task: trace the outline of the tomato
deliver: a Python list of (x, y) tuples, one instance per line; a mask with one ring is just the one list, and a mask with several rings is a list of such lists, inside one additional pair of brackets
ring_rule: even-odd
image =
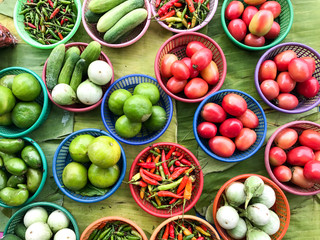
[(243, 1), (249, 5), (254, 5), (252, 6), (260, 5), (265, 2), (267, 1), (265, 0), (245, 0)]
[(291, 60), (288, 66), (288, 71), (291, 77), (291, 78), (297, 82), (303, 82), (311, 78), (312, 76), (312, 74), (309, 68), (309, 67), (308, 63), (304, 60), (300, 58), (296, 58), (296, 59)]
[(214, 103), (209, 103), (205, 104), (201, 112), (201, 117), (207, 121), (215, 123), (219, 123), (223, 122), (226, 118), (226, 113), (223, 108), (219, 105)]
[(174, 77), (178, 80), (187, 80), (190, 76), (190, 71), (186, 64), (184, 64), (184, 62), (180, 60), (173, 62), (171, 66), (171, 71)]
[(255, 14), (259, 11), (258, 10), (256, 7), (252, 6), (247, 6), (249, 7), (246, 7), (242, 15), (242, 20), (245, 22), (246, 26), (249, 26), (250, 22)]
[(230, 22), (228, 25), (228, 30), (230, 33), (236, 40), (241, 41), (245, 38), (247, 30), (247, 27), (243, 20), (239, 19), (235, 19), (231, 21)]
[(235, 146), (234, 142), (230, 139), (226, 137), (222, 136), (216, 136), (212, 138), (211, 138), (208, 143), (210, 148), (212, 151), (214, 153), (219, 156), (224, 157), (231, 157), (235, 150)]
[(291, 92), (295, 87), (296, 86), (296, 82), (291, 78), (288, 72), (281, 72), (277, 77), (276, 81), (277, 81), (280, 91), (280, 92), (287, 93)]
[(320, 133), (316, 131), (309, 129), (308, 130), (304, 130), (300, 136), (299, 135), (299, 140), (300, 144), (311, 148), (312, 149), (316, 151), (319, 151), (320, 149)]
[(186, 48), (186, 55), (190, 58), (191, 58), (193, 54), (203, 48), (206, 48), (206, 46), (202, 43), (198, 41), (193, 41), (189, 42)]
[(316, 96), (318, 94), (319, 90), (319, 83), (317, 79), (313, 77), (311, 77), (311, 78), (304, 82), (300, 83), (298, 83), (297, 88), (297, 92), (307, 98), (311, 98)]
[(254, 112), (249, 109), (247, 109), (243, 115), (237, 117), (242, 123), (244, 127), (250, 128), (254, 128), (258, 127), (259, 123), (259, 120), (257, 116)]
[(173, 74), (171, 72), (171, 66), (173, 63), (174, 62), (178, 60), (177, 56), (173, 54), (165, 54), (161, 62), (160, 72), (163, 77), (168, 78), (172, 76)]
[(279, 147), (285, 150), (291, 147), (297, 142), (298, 138), (298, 134), (294, 129), (288, 128), (286, 128), (277, 134), (277, 135), (274, 140), (274, 143)]
[(238, 1), (231, 1), (228, 5), (225, 12), (225, 15), (228, 20), (231, 20), (239, 18), (244, 10), (244, 6), (242, 2)]
[(274, 19), (278, 17), (280, 15), (281, 11), (281, 5), (276, 1), (268, 1), (264, 3), (260, 6), (259, 10), (268, 10), (272, 12)]
[(208, 91), (208, 85), (206, 81), (200, 78), (192, 78), (187, 84), (184, 89), (184, 93), (187, 97), (192, 99), (199, 98), (205, 95)]
[(233, 116), (240, 116), (245, 113), (245, 112), (247, 109), (247, 104), (244, 98), (237, 94), (233, 93), (230, 93), (225, 96), (224, 97), (222, 101), (222, 106), (224, 110), (228, 113)]
[(287, 109), (285, 110), (290, 110), (296, 108), (298, 106), (299, 102), (296, 96), (292, 94), (288, 93), (282, 93), (277, 97), (278, 107), (280, 108)]
[(292, 173), (292, 177), (291, 182), (296, 185), (302, 188), (309, 188), (313, 187), (315, 183), (314, 183), (310, 181), (305, 178), (303, 172), (304, 172), (303, 168), (298, 166), (295, 166), (291, 168)]
[(212, 85), (216, 84), (219, 80), (219, 71), (217, 66), (215, 62), (213, 61), (211, 61), (207, 67), (203, 69), (200, 73), (202, 78), (206, 81), (207, 81), (208, 84)]
[(315, 160), (320, 161), (320, 151), (316, 151), (315, 153), (314, 151), (315, 156)]
[(279, 166), (285, 163), (287, 158), (287, 156), (285, 152), (282, 148), (277, 147), (273, 147), (270, 149), (269, 156), (269, 161), (272, 166)]
[(174, 77), (171, 77), (167, 83), (166, 86), (169, 91), (175, 94), (180, 92), (183, 91), (183, 90), (187, 83), (187, 80), (178, 80)]
[(309, 68), (309, 69), (311, 72), (313, 74), (315, 70), (316, 66), (316, 64), (314, 58), (310, 57), (302, 57), (301, 59), (305, 60), (308, 64)]
[(191, 58), (187, 57), (184, 58), (180, 60), (189, 68), (190, 72), (190, 77), (188, 78), (194, 78), (198, 76), (199, 75), (199, 71), (195, 69), (192, 67)]
[(286, 166), (283, 165), (279, 166), (278, 166), (273, 169), (273, 173), (277, 180), (281, 182), (287, 182), (291, 180), (292, 178), (292, 174), (291, 170)]
[(228, 119), (227, 119), (220, 125), (219, 130), (220, 134), (224, 136), (229, 138), (233, 138), (238, 136), (240, 132), (243, 127), (243, 125), (240, 120), (239, 120), (235, 118), (230, 118)]
[(277, 68), (275, 62), (271, 60), (265, 60), (261, 65), (259, 69), (259, 81), (270, 80), (275, 80), (277, 75)]
[(255, 131), (251, 129), (247, 128), (243, 128), (240, 132), (239, 134), (235, 139), (235, 144), (237, 149), (241, 151), (244, 151), (248, 149), (255, 143), (257, 136)]
[(274, 18), (272, 12), (271, 12), (267, 10), (259, 10), (253, 17), (250, 22), (249, 27), (249, 31), (256, 36), (263, 36), (269, 32), (272, 26)]
[(315, 159), (314, 153), (312, 149), (308, 147), (304, 146), (300, 146), (290, 150), (287, 154), (287, 162), (292, 165), (303, 166), (309, 161), (311, 161)]
[(277, 70), (280, 71), (288, 71), (288, 66), (291, 60), (295, 58), (297, 58), (297, 56), (295, 52), (291, 50), (287, 50), (278, 54), (274, 57), (274, 60), (277, 66)]
[(264, 45), (265, 43), (265, 38), (263, 36), (259, 37), (254, 35), (250, 33), (248, 34), (247, 34), (244, 40), (244, 43), (249, 46), (256, 47), (260, 47)]
[(191, 58), (191, 60), (193, 67), (199, 71), (203, 70), (205, 68), (209, 65), (212, 60), (213, 55), (211, 51), (207, 48), (203, 48), (193, 54)]
[(209, 139), (214, 137), (215, 136), (217, 132), (217, 128), (216, 125), (210, 122), (201, 122), (197, 127), (197, 131), (200, 137)]
[(281, 28), (279, 24), (278, 23), (274, 21), (269, 32), (265, 35), (264, 34), (265, 39), (274, 39), (278, 37), (280, 33)]
[(320, 162), (318, 161), (312, 160), (314, 161), (309, 161), (304, 167), (303, 173), (306, 179), (312, 182), (316, 183), (320, 183)]
[(260, 88), (264, 96), (269, 100), (275, 99), (279, 94), (279, 86), (277, 82), (273, 80), (265, 80), (260, 84)]

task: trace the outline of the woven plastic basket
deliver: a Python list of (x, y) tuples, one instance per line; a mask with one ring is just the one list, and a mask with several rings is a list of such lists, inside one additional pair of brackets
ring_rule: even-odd
[(287, 50), (292, 50), (296, 53), (298, 57), (303, 57), (308, 56), (314, 58), (316, 63), (316, 69), (313, 75), (318, 81), (320, 85), (320, 55), (317, 51), (310, 47), (300, 43), (291, 42), (287, 43), (280, 44), (270, 49), (263, 54), (259, 60), (256, 66), (255, 73), (255, 82), (256, 88), (260, 96), (264, 101), (267, 104), (274, 109), (281, 112), (285, 113), (296, 114), (305, 112), (310, 110), (319, 105), (320, 101), (320, 90), (315, 97), (308, 99), (294, 92), (291, 92), (298, 98), (299, 102), (298, 106), (294, 109), (290, 110), (283, 109), (276, 106), (274, 101), (270, 101), (265, 97), (260, 88), (260, 84), (258, 74), (259, 76), (259, 70), (262, 63), (266, 60), (272, 60), (277, 54)]
[[(173, 112), (173, 106), (171, 98), (161, 89), (157, 81), (153, 78), (149, 76), (140, 74), (134, 74), (125, 76), (119, 79), (112, 84), (105, 94), (101, 106), (101, 115), (103, 123), (106, 128), (111, 135), (118, 140), (124, 143), (132, 145), (141, 145), (149, 143), (154, 141), (160, 137), (164, 133), (168, 127), (171, 121)], [(142, 127), (142, 129), (138, 135), (132, 138), (124, 138), (118, 135), (115, 130), (115, 123), (118, 117), (111, 112), (108, 107), (108, 101), (110, 96), (115, 90), (120, 89), (125, 89), (132, 93), (135, 87), (139, 84), (145, 82), (152, 83), (158, 87), (160, 94), (160, 99), (157, 105), (163, 107), (166, 112), (166, 116), (167, 120), (165, 126), (161, 129), (154, 132), (150, 132), (146, 129)]]
[(218, 223), (216, 217), (217, 210), (221, 207), (222, 195), (226, 188), (232, 183), (236, 181), (240, 182), (244, 182), (248, 177), (253, 176), (258, 176), (263, 180), (265, 184), (273, 188), (276, 194), (276, 201), (274, 205), (271, 209), (279, 216), (280, 222), (280, 228), (274, 235), (270, 236), (272, 240), (279, 240), (283, 238), (289, 226), (290, 220), (290, 207), (287, 199), (285, 195), (281, 189), (272, 181), (264, 176), (253, 174), (243, 174), (232, 178), (223, 185), (220, 189), (215, 197), (213, 205), (213, 215), (215, 226), (219, 233), (222, 238), (226, 240), (234, 240), (234, 238), (230, 237), (227, 233)]
[[(191, 103), (197, 102), (201, 101), (209, 95), (219, 90), (224, 82), (227, 70), (227, 66), (226, 59), (222, 50), (218, 44), (214, 40), (207, 36), (203, 34), (194, 32), (190, 32), (186, 33), (181, 33), (173, 36), (168, 39), (160, 48), (157, 53), (154, 66), (155, 72), (156, 77), (160, 85), (167, 94), (173, 98), (179, 101)], [(175, 54), (179, 60), (187, 56), (185, 52), (187, 44), (192, 41), (198, 41), (204, 44), (208, 48), (212, 51), (213, 55), (213, 60), (217, 65), (219, 72), (219, 80), (217, 84), (209, 86), (208, 93), (204, 96), (200, 98), (194, 99), (190, 99), (185, 96), (183, 92), (178, 94), (173, 94), (166, 88), (166, 84), (169, 79), (161, 76), (160, 71), (161, 66), (161, 62), (165, 54), (170, 53)]]
[(95, 137), (102, 136), (106, 136), (111, 137), (110, 134), (102, 130), (90, 128), (86, 129), (79, 130), (71, 134), (64, 139), (60, 144), (57, 149), (53, 158), (52, 168), (53, 170), (53, 176), (56, 183), (59, 188), (66, 196), (75, 201), (83, 203), (92, 203), (96, 202), (101, 201), (111, 196), (120, 186), (124, 178), (126, 171), (126, 160), (125, 153), (121, 145), (119, 144), (121, 151), (121, 155), (120, 159), (117, 164), (120, 170), (120, 174), (119, 178), (115, 184), (111, 186), (109, 190), (105, 195), (99, 196), (93, 196), (91, 197), (83, 196), (72, 191), (65, 187), (62, 180), (62, 174), (64, 169), (66, 165), (70, 163), (72, 160), (69, 153), (69, 146), (72, 140), (76, 137), (80, 135), (89, 134)]
[[(280, 32), (279, 36), (275, 39), (271, 40), (266, 40), (266, 42), (264, 46), (260, 47), (254, 47), (243, 44), (245, 43), (240, 42), (233, 37), (230, 33), (228, 29), (228, 25), (230, 21), (225, 18), (225, 11), (228, 5), (232, 0), (225, 0), (223, 3), (221, 10), (221, 21), (223, 29), (231, 41), (237, 46), (242, 48), (246, 50), (256, 51), (269, 49), (270, 48), (280, 43), (288, 34), (290, 30), (293, 23), (293, 15), (294, 17), (293, 8), (290, 0), (275, 0), (280, 3), (281, 7), (281, 12), (276, 21), (279, 23), (281, 29)], [(245, 7), (249, 6), (243, 1), (245, 0), (238, 0), (243, 3)]]
[[(195, 137), (197, 142), (203, 150), (210, 156), (215, 159), (226, 162), (236, 162), (245, 160), (253, 155), (259, 150), (263, 143), (266, 136), (267, 128), (267, 122), (265, 114), (262, 108), (258, 102), (252, 97), (248, 94), (241, 91), (230, 89), (222, 90), (212, 94), (202, 101), (198, 107), (195, 113), (193, 121), (193, 129)], [(257, 138), (255, 142), (248, 150), (244, 151), (240, 151), (236, 150), (232, 156), (227, 158), (225, 157), (221, 157), (213, 153), (210, 148), (208, 144), (208, 140), (200, 137), (197, 132), (197, 127), (200, 123), (204, 121), (201, 116), (201, 111), (203, 107), (206, 103), (212, 102), (221, 105), (224, 96), (230, 93), (234, 93), (242, 96), (246, 100), (247, 104), (247, 108), (253, 111), (257, 116), (259, 120), (259, 124), (257, 128), (253, 129), (257, 133)]]
[(21, 67), (10, 67), (4, 69), (0, 71), (0, 78), (7, 75), (17, 75), (23, 73), (28, 73), (34, 76), (39, 82), (42, 90), (40, 94), (35, 100), (35, 102), (36, 102), (42, 106), (42, 110), (39, 117), (35, 123), (30, 127), (26, 129), (17, 128), (17, 127), (13, 125), (7, 126), (0, 126), (0, 136), (6, 137), (9, 138), (15, 138), (23, 136), (33, 131), (41, 125), (47, 118), (50, 112), (51, 107), (48, 103), (48, 96), (45, 85), (42, 81), (40, 77), (34, 72), (28, 69)]

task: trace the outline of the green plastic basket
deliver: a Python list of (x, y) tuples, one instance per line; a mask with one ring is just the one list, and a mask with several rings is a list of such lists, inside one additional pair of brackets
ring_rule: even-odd
[(27, 2), (27, 0), (17, 0), (16, 3), (14, 10), (14, 24), (17, 31), (21, 38), (27, 43), (34, 47), (42, 49), (51, 49), (60, 44), (68, 42), (71, 39), (78, 29), (80, 25), (81, 21), (81, 1), (79, 0), (74, 0), (77, 10), (77, 18), (74, 26), (71, 32), (62, 40), (54, 44), (46, 45), (44, 45), (31, 38), (28, 33), (24, 30), (25, 25), (24, 24), (24, 16), (19, 14), (23, 6), (23, 4)]
[(56, 210), (61, 210), (70, 220), (69, 228), (73, 230), (75, 230), (74, 231), (76, 235), (76, 239), (79, 240), (80, 238), (79, 229), (76, 221), (69, 211), (68, 211), (64, 208), (56, 204), (48, 202), (37, 202), (28, 205), (22, 208), (15, 213), (9, 220), (5, 228), (4, 232), (4, 236), (7, 234), (13, 234), (14, 232), (14, 228), (19, 222), (23, 222), (23, 218), (26, 212), (30, 209), (34, 207), (41, 207), (45, 208), (48, 212), (48, 214)]
[[(291, 28), (293, 21), (293, 8), (290, 0), (277, 0), (277, 2), (279, 2), (281, 6), (281, 14), (278, 16), (276, 21), (278, 22), (281, 28), (279, 36), (275, 39), (271, 40), (266, 40), (266, 42), (264, 46), (260, 47), (256, 47), (248, 46), (241, 42), (240, 42), (233, 37), (230, 33), (227, 27), (230, 21), (225, 18), (225, 11), (228, 5), (232, 0), (225, 0), (223, 3), (221, 11), (221, 18), (222, 26), (225, 32), (231, 41), (236, 45), (246, 50), (254, 51), (265, 50), (270, 48), (280, 43), (288, 34)], [(245, 0), (238, 0), (240, 1), (244, 4), (244, 8), (245, 7), (249, 6), (243, 1)], [(258, 8), (261, 6), (255, 6)]]
[(42, 106), (42, 110), (40, 115), (38, 119), (30, 128), (24, 129), (18, 128), (13, 125), (7, 126), (0, 126), (0, 136), (8, 138), (15, 138), (23, 136), (31, 132), (40, 126), (47, 118), (50, 112), (51, 105), (49, 105), (48, 94), (44, 83), (40, 77), (34, 72), (28, 69), (21, 67), (10, 67), (4, 69), (0, 71), (0, 78), (7, 75), (16, 75), (22, 73), (29, 73), (35, 77), (41, 85), (41, 90), (42, 88), (41, 94), (37, 97), (35, 101)]

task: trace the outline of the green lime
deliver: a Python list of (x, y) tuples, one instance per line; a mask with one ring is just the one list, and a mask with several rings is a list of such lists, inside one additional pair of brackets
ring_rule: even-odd
[(130, 121), (135, 122), (143, 122), (147, 120), (151, 115), (152, 111), (152, 104), (150, 100), (146, 97), (142, 95), (133, 95), (133, 96), (129, 98), (125, 101), (123, 109), (124, 113)]
[(118, 135), (125, 138), (131, 138), (135, 136), (140, 132), (142, 125), (140, 122), (132, 122), (125, 116), (127, 115), (124, 115), (117, 119), (117, 120), (115, 124), (115, 129)]
[(11, 113), (11, 112), (7, 113), (6, 113), (2, 115), (0, 115), (0, 126), (8, 126), (12, 124)]
[(32, 126), (37, 120), (41, 114), (42, 108), (38, 103), (34, 102), (21, 102), (17, 103), (12, 112), (12, 122), (19, 128), (28, 128)]
[(6, 87), (2, 86), (0, 86), (0, 115), (2, 115), (11, 111), (15, 105), (16, 101), (16, 100), (10, 89)]
[(123, 115), (123, 107), (124, 103), (128, 98), (132, 96), (130, 92), (124, 89), (118, 89), (111, 94), (108, 101), (108, 106), (111, 112), (112, 112), (116, 115)]
[(64, 169), (62, 175), (62, 180), (64, 185), (69, 189), (75, 191), (82, 189), (87, 183), (87, 170), (82, 164), (75, 162), (70, 162)]
[(145, 122), (144, 121), (143, 126), (147, 128), (150, 131), (157, 131), (161, 129), (165, 124), (167, 119), (166, 114), (166, 112), (162, 107), (158, 106), (153, 106), (152, 109), (152, 114), (150, 118)]
[(19, 99), (23, 101), (32, 101), (36, 99), (39, 95), (41, 92), (41, 88), (40, 84), (36, 78), (32, 75), (28, 73), (23, 73), (14, 77), (13, 83), (12, 86), (12, 91), (15, 96)]
[(90, 160), (88, 156), (88, 147), (95, 138), (95, 137), (89, 134), (83, 134), (85, 135), (80, 135), (73, 139), (70, 144), (69, 147), (69, 152), (71, 157), (74, 161), (82, 163), (89, 162)]
[(111, 186), (116, 183), (119, 177), (120, 173), (119, 167), (116, 165), (112, 166), (108, 168), (101, 168), (95, 165), (96, 164), (91, 164), (88, 170), (88, 177), (91, 184), (99, 188), (106, 188)]
[(0, 80), (0, 85), (8, 88), (9, 88), (11, 91), (12, 87), (13, 80), (16, 75), (7, 75), (3, 77)]
[(156, 104), (159, 100), (160, 96), (159, 88), (158, 90), (157, 86), (151, 83), (147, 83), (147, 82), (145, 83), (141, 83), (136, 86), (134, 90), (134, 95), (141, 95), (146, 96), (150, 100), (152, 104)]

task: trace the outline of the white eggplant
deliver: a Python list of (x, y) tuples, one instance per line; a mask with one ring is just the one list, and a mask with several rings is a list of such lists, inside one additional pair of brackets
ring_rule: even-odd
[(252, 226), (249, 221), (246, 220), (248, 231), (247, 229), (246, 240), (271, 240), (270, 236), (261, 230), (257, 228)]
[(235, 206), (237, 207), (245, 203), (246, 197), (246, 195), (244, 191), (244, 184), (240, 182), (233, 182), (226, 188), (225, 193), (228, 202), (231, 206)]
[(270, 215), (270, 219), (268, 223), (266, 225), (259, 227), (259, 228), (265, 232), (270, 236), (274, 234), (279, 230), (280, 226), (280, 220), (278, 216), (274, 211), (270, 210), (269, 211)]
[(245, 205), (245, 209), (246, 209), (249, 203), (249, 202), (252, 198), (253, 197), (260, 197), (264, 189), (264, 183), (262, 179), (260, 177), (256, 176), (252, 176), (248, 178), (244, 181), (246, 197)]
[(86, 105), (92, 105), (98, 102), (101, 98), (103, 93), (102, 90), (101, 86), (99, 86), (88, 80), (86, 80), (79, 85), (77, 89), (77, 96), (80, 102)]
[(230, 206), (223, 206), (219, 208), (216, 214), (216, 218), (220, 226), (225, 229), (232, 229), (236, 227), (239, 220), (239, 216), (238, 212), (232, 207)]
[(256, 204), (249, 205), (247, 209), (242, 213), (241, 212), (240, 216), (243, 216), (250, 220), (254, 225), (258, 226), (262, 226), (266, 225), (269, 221), (270, 219), (270, 215), (269, 210), (264, 204), (258, 203), (254, 203)]
[(265, 185), (262, 193), (263, 194), (258, 197), (252, 198), (251, 203), (261, 203), (265, 205), (269, 208), (271, 208), (274, 204), (276, 200), (276, 195), (274, 190), (269, 185)]
[(227, 231), (227, 232), (232, 238), (237, 239), (243, 239), (246, 235), (247, 231), (247, 227), (245, 221), (241, 218), (240, 217), (237, 225), (235, 228), (228, 230)]
[(54, 102), (60, 105), (71, 105), (75, 103), (77, 99), (76, 94), (74, 91), (68, 84), (60, 83), (61, 84), (57, 84), (53, 89), (51, 93), (52, 98)]

